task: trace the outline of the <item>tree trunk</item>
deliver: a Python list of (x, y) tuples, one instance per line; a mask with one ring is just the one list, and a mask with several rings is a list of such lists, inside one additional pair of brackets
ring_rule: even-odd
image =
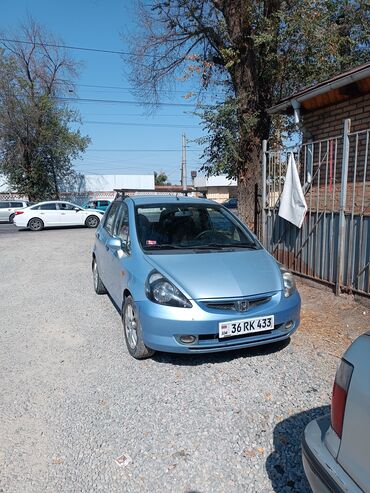
[(58, 200), (60, 200), (60, 195), (59, 190), (56, 173), (54, 164), (52, 163), (51, 162), (51, 167), (53, 179), (55, 192), (55, 198)]
[(261, 151), (259, 143), (259, 139), (256, 140), (252, 147), (249, 143), (249, 151), (242, 166), (239, 168), (238, 177), (238, 212), (242, 221), (246, 223), (251, 230), (253, 230), (254, 220), (254, 215), (255, 199), (254, 195), (255, 191), (255, 184), (261, 185), (261, 172), (260, 153)]

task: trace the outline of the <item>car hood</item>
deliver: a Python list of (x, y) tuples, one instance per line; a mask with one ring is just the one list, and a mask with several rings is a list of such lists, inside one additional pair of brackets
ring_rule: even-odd
[(251, 251), (221, 252), (186, 254), (172, 254), (146, 255), (149, 263), (172, 281), (192, 299), (205, 299), (249, 296), (264, 293), (283, 290), (282, 279), (279, 268), (276, 262), (264, 249)]

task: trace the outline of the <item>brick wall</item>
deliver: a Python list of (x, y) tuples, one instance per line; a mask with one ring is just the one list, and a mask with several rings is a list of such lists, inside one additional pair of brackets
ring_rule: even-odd
[[(341, 175), (342, 161), (344, 119), (351, 118), (349, 155), (348, 178), (348, 183), (370, 182), (370, 135), (366, 132), (356, 133), (370, 128), (370, 94), (324, 108), (312, 111), (303, 115), (303, 120), (305, 127), (312, 135), (313, 141), (317, 141), (313, 147), (313, 168), (317, 170), (318, 163), (322, 162), (322, 168), (318, 179), (321, 186), (328, 180), (324, 170), (329, 166), (329, 161), (335, 161), (335, 178), (339, 183), (342, 179)], [(335, 141), (333, 137), (339, 137)]]
[(344, 122), (345, 118), (351, 118), (351, 133), (370, 128), (370, 94), (359, 97), (325, 108), (315, 110), (305, 114), (302, 116), (305, 127), (312, 135), (314, 140), (320, 140), (342, 135)]

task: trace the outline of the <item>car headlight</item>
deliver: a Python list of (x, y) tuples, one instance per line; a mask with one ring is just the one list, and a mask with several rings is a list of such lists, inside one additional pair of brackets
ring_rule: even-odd
[(293, 274), (287, 269), (283, 266), (279, 265), (283, 280), (284, 288), (284, 296), (287, 297), (291, 296), (294, 292), (296, 290), (296, 286)]
[(167, 279), (157, 271), (152, 271), (149, 275), (146, 282), (146, 296), (152, 301), (159, 304), (169, 306), (187, 308), (191, 308), (192, 305), (188, 299)]

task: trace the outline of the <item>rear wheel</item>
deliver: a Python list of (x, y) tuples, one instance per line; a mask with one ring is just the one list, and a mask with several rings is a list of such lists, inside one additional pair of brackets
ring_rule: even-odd
[(145, 346), (143, 339), (141, 326), (136, 306), (131, 296), (128, 296), (125, 300), (122, 312), (122, 320), (127, 348), (131, 356), (132, 356), (136, 359), (144, 359), (153, 355), (155, 351)]
[(94, 257), (92, 266), (93, 278), (94, 289), (97, 294), (107, 294), (107, 291), (102, 281), (101, 280), (98, 270), (97, 265), (95, 258)]
[(13, 212), (9, 217), (9, 223), (13, 223), (15, 215)]
[(89, 228), (96, 228), (99, 224), (100, 221), (98, 217), (94, 215), (91, 215), (86, 218), (85, 225)]
[(44, 225), (43, 221), (41, 219), (37, 218), (33, 218), (29, 221), (28, 225), (28, 228), (33, 231), (39, 231), (43, 229)]

